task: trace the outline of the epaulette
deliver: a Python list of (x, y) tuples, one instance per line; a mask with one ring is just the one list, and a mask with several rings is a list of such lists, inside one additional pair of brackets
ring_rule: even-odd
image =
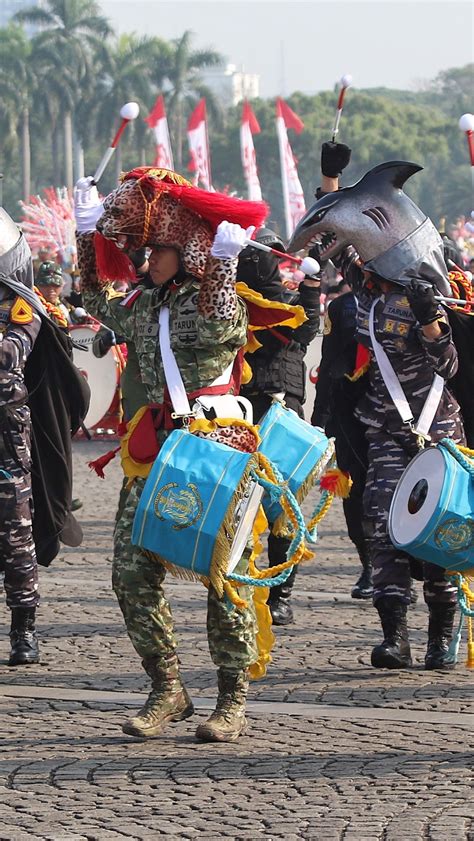
[(30, 324), (33, 320), (33, 308), (29, 303), (22, 298), (18, 296), (13, 303), (10, 313), (10, 322), (16, 324)]
[(133, 290), (126, 295), (121, 302), (120, 306), (128, 308), (132, 308), (136, 301), (140, 296), (143, 291), (142, 287), (137, 289)]

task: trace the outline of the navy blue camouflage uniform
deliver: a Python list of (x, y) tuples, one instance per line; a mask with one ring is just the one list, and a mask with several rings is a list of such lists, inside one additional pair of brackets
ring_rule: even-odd
[[(37, 562), (32, 532), (32, 493), (31, 489), (30, 412), (26, 403), (28, 395), (24, 380), (24, 367), (39, 331), (41, 323), (40, 318), (20, 299), (0, 285), (0, 564), (5, 573), (4, 585), (8, 607), (35, 608), (39, 602)], [(12, 323), (12, 307), (19, 307), (23, 323)]]
[[(388, 515), (394, 490), (403, 472), (418, 450), (416, 437), (403, 423), (386, 387), (376, 361), (373, 357), (369, 370), (369, 387), (356, 409), (356, 415), (366, 427), (366, 436), (368, 444), (368, 471), (363, 500), (364, 510), (364, 526), (371, 549), (373, 568), (374, 604), (382, 597), (397, 597), (407, 605), (410, 600), (410, 556), (393, 546), (388, 535)], [(374, 323), (375, 336), (385, 351), (404, 391), (414, 418), (418, 420), (436, 372), (447, 381), (457, 372), (457, 354), (448, 324), (442, 321), (438, 322), (443, 333), (438, 339), (430, 340), (425, 337), (411, 310), (405, 292), (401, 289), (382, 296), (376, 305)], [(459, 407), (446, 385), (429, 433), (434, 444), (447, 435), (457, 443), (464, 443), (464, 436)], [(441, 567), (423, 562), (424, 597), (427, 604), (456, 603), (456, 590), (445, 578)], [(368, 321), (370, 310), (376, 293), (364, 287), (359, 295), (357, 325), (357, 340), (371, 349)]]

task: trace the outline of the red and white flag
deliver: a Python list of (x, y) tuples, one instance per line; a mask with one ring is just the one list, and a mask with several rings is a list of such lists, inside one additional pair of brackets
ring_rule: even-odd
[(287, 129), (292, 128), (299, 134), (304, 127), (303, 122), (281, 98), (277, 98), (276, 109), (276, 122), (280, 153), (281, 170), (287, 238), (291, 236), (298, 222), (306, 211), (303, 191), (298, 176), (296, 162), (287, 135)]
[(174, 170), (173, 158), (167, 121), (163, 96), (159, 95), (156, 100), (154, 107), (145, 121), (154, 131), (156, 142), (156, 155), (152, 166)]
[(262, 201), (262, 195), (258, 175), (254, 145), (253, 140), (253, 134), (260, 133), (261, 130), (256, 117), (249, 103), (245, 100), (243, 105), (240, 136), (242, 165), (247, 186), (248, 199), (254, 201)]
[(187, 168), (194, 173), (194, 181), (196, 185), (201, 184), (203, 188), (212, 191), (209, 140), (208, 139), (205, 98), (202, 98), (192, 113), (188, 121), (187, 131), (190, 154), (190, 161)]

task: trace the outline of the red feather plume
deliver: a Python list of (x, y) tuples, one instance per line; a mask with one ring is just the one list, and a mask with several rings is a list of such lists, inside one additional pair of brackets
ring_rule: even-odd
[(129, 281), (134, 281), (136, 277), (135, 269), (128, 256), (118, 248), (113, 241), (96, 232), (94, 236), (94, 243), (96, 259), (96, 265), (98, 276), (102, 281), (116, 281), (120, 280)]
[(218, 225), (224, 220), (240, 225), (244, 228), (254, 224), (256, 228), (261, 227), (269, 212), (268, 204), (261, 202), (256, 202), (243, 200), (228, 196), (218, 192), (212, 192), (192, 186), (184, 178), (173, 172), (165, 170), (158, 170), (152, 167), (138, 167), (125, 175), (123, 180), (138, 179), (145, 193), (166, 192), (178, 201), (182, 205), (208, 222), (215, 232)]

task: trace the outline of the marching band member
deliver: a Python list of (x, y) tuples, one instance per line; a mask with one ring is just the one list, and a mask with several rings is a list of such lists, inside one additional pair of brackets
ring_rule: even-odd
[[(307, 348), (316, 335), (319, 321), (319, 294), (320, 280), (306, 276), (296, 293), (289, 292), (282, 282), (279, 267), (279, 259), (271, 253), (263, 252), (248, 246), (239, 255), (237, 278), (262, 295), (265, 299), (302, 306), (308, 320), (295, 329), (283, 326), (258, 332), (258, 341), (261, 346), (249, 356), (249, 363), (252, 370), (252, 379), (241, 388), (241, 394), (251, 401), (254, 412), (254, 422), (258, 423), (270, 406), (274, 395), (281, 395), (286, 406), (302, 417), (305, 394), (306, 369), (304, 359)], [(293, 612), (290, 601), (297, 569), (296, 565), (289, 577), (283, 584), (271, 587), (268, 601), (274, 625), (286, 625), (293, 622)], [(290, 539), (270, 532), (268, 539), (268, 557), (270, 568), (285, 562), (290, 543)], [(256, 232), (255, 240), (284, 252), (284, 243), (274, 232), (266, 227)]]
[[(242, 202), (192, 187), (176, 173), (144, 167), (126, 174), (122, 184), (106, 198), (103, 208), (90, 178), (80, 181), (76, 189), (76, 211), (79, 261), (85, 305), (92, 314), (135, 346), (150, 409), (152, 460), (165, 436), (181, 422), (173, 414), (158, 341), (160, 309), (169, 307), (170, 345), (189, 398), (208, 392), (226, 393), (239, 387), (239, 350), (246, 342), (247, 320), (246, 309), (235, 293), (236, 262), (246, 237), (262, 222), (267, 210), (263, 204)], [(144, 481), (138, 478), (131, 488), (114, 533), (113, 586), (123, 613), (128, 634), (151, 680), (152, 690), (143, 708), (122, 726), (126, 734), (147, 738), (159, 735), (167, 722), (185, 719), (193, 714), (193, 705), (180, 676), (171, 611), (163, 590), (164, 566), (131, 543), (132, 524)], [(215, 713), (195, 731), (198, 739), (206, 741), (235, 741), (246, 727), (245, 706), (248, 684), (247, 669), (257, 656), (253, 609), (238, 610), (224, 598), (219, 600), (211, 585), (208, 598), (208, 639), (212, 658), (218, 669), (218, 699)], [(116, 296), (109, 283), (100, 280), (94, 249), (95, 226), (103, 236), (129, 251), (150, 247), (149, 266), (150, 288), (141, 285), (124, 298)], [(116, 280), (113, 267), (107, 276)]]
[[(412, 663), (407, 626), (407, 607), (410, 602), (410, 563), (420, 565), (406, 553), (394, 547), (388, 533), (388, 515), (394, 490), (405, 468), (418, 451), (422, 436), (436, 442), (447, 436), (462, 443), (464, 436), (459, 407), (446, 384), (457, 370), (457, 355), (445, 314), (436, 301), (433, 286), (446, 295), (449, 291), (441, 238), (431, 222), (402, 191), (403, 183), (422, 167), (398, 161), (377, 166), (355, 185), (320, 198), (298, 224), (289, 247), (297, 251), (317, 235), (326, 235), (325, 257), (337, 256), (349, 243), (357, 250), (366, 281), (358, 296), (357, 337), (361, 347), (366, 349), (367, 389), (357, 406), (356, 415), (366, 428), (368, 447), (368, 474), (363, 500), (365, 530), (373, 565), (374, 604), (379, 613), (385, 639), (372, 650), (371, 665), (384, 668), (407, 668)], [(425, 660), (425, 669), (446, 669), (454, 667), (446, 659), (453, 628), (456, 603), (456, 588), (445, 578), (441, 567), (423, 561), (424, 597), (429, 609), (428, 645)], [(404, 393), (413, 420), (405, 422), (397, 408), (395, 380)], [(437, 398), (429, 399), (435, 383)], [(425, 407), (427, 421), (420, 424)], [(331, 189), (337, 191), (337, 179)]]

